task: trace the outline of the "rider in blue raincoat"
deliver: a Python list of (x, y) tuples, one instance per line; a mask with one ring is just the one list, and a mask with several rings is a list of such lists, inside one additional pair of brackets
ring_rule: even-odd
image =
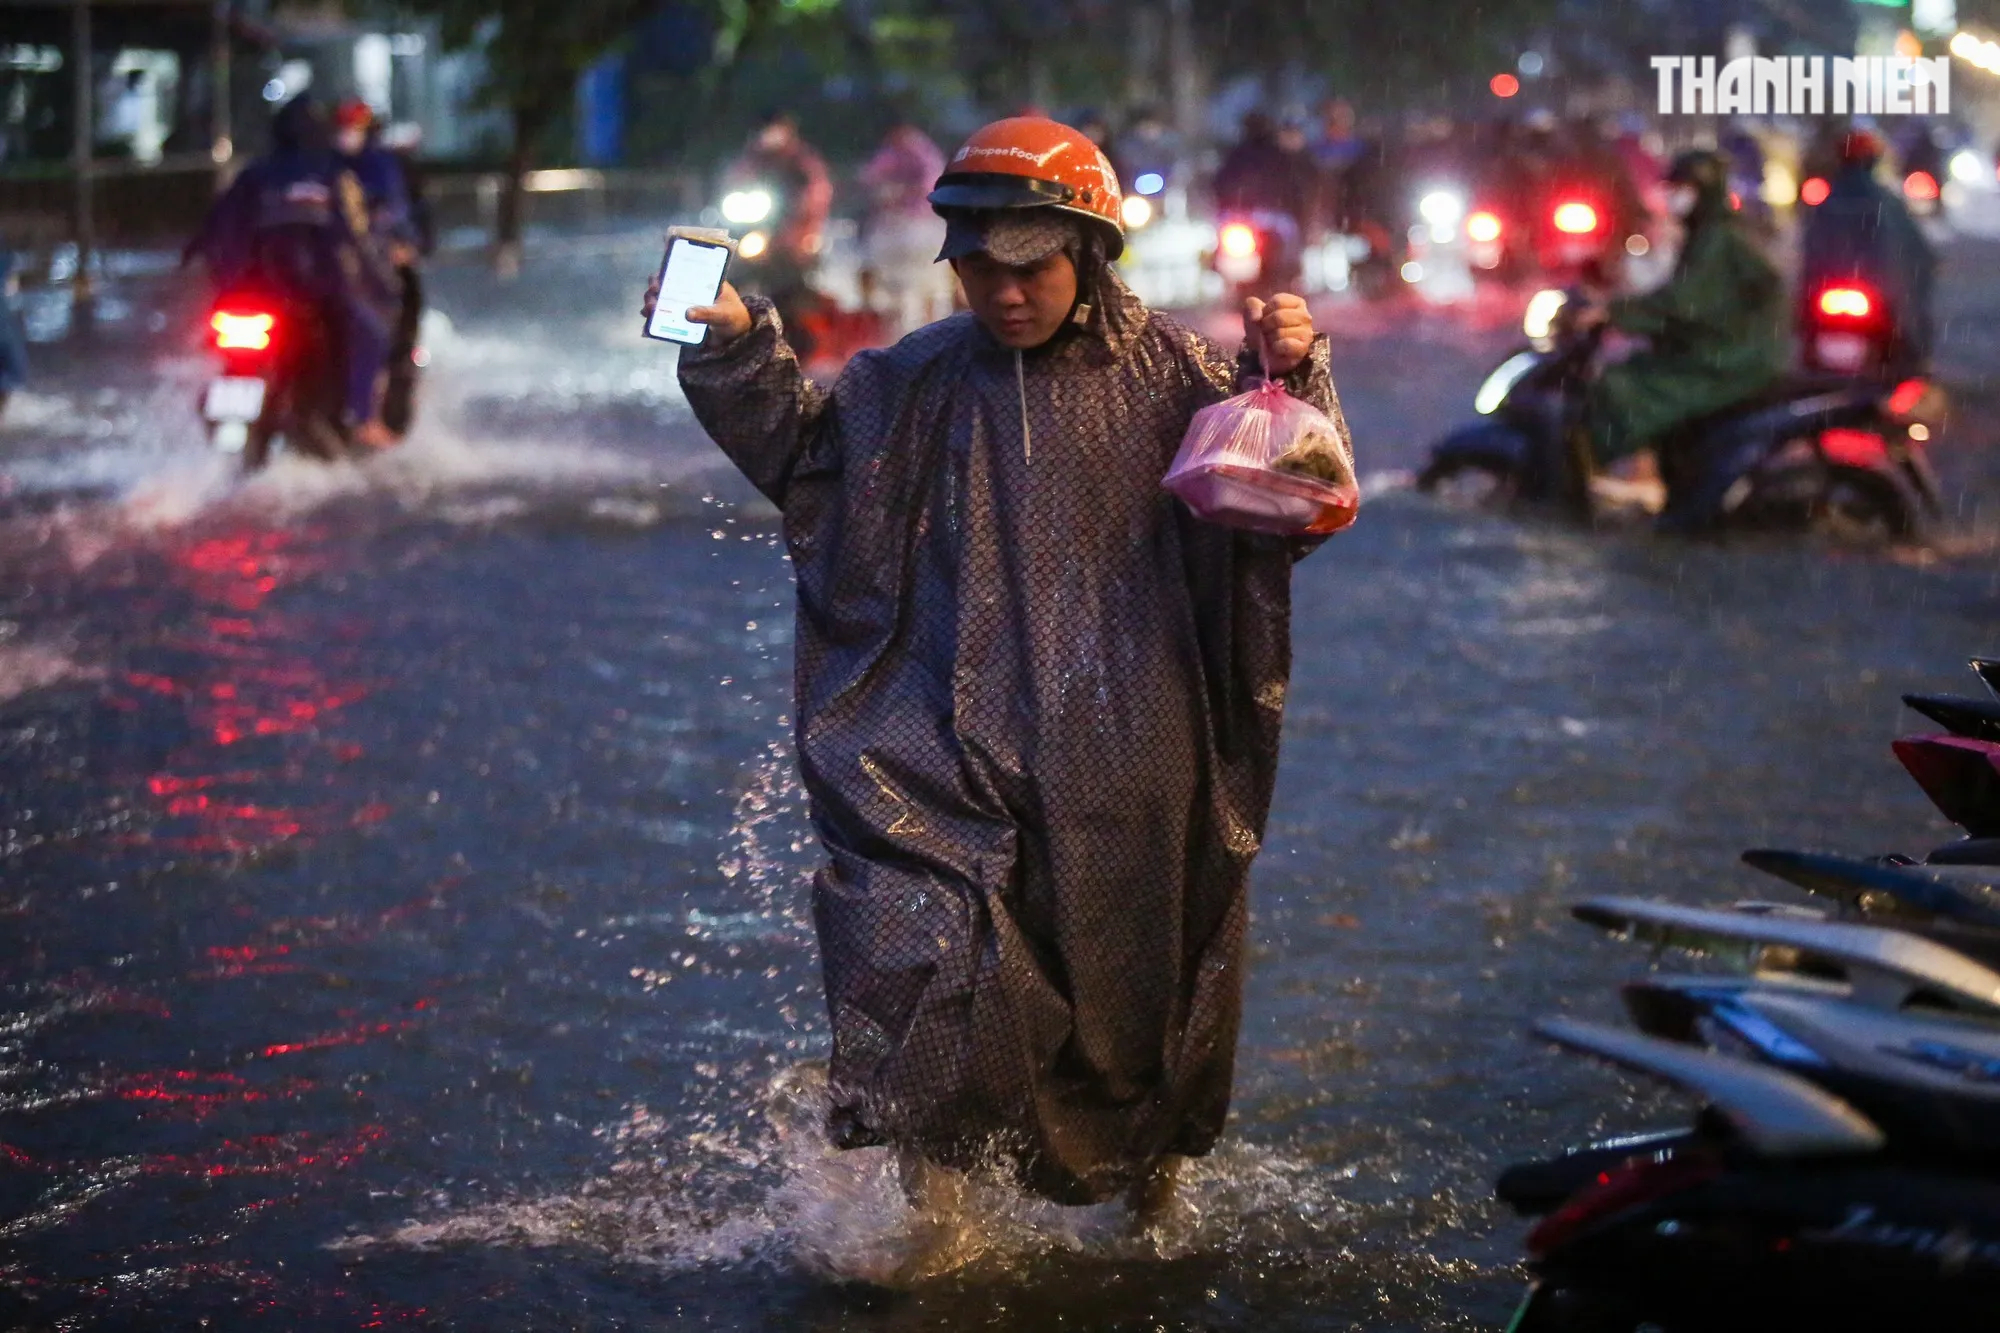
[(393, 438), (377, 417), (381, 376), (387, 357), (396, 284), (394, 273), (371, 232), (364, 190), (333, 153), (323, 112), (303, 96), (284, 105), (274, 117), (272, 151), (247, 167), (215, 204), (185, 256), (204, 258), (220, 286), (265, 285), (315, 311), (340, 363), (347, 418), (359, 442), (378, 446)]

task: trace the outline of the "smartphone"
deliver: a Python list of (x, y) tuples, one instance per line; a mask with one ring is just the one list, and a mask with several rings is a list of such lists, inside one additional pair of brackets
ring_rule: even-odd
[(660, 272), (660, 290), (654, 312), (643, 331), (647, 337), (690, 345), (702, 343), (708, 328), (685, 318), (689, 308), (710, 305), (718, 298), (731, 247), (678, 235), (671, 238)]

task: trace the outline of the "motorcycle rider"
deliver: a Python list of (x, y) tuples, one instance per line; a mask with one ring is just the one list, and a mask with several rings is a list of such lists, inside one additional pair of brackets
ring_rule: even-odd
[(1772, 210), (1763, 197), (1763, 184), (1766, 167), (1766, 154), (1762, 140), (1745, 124), (1739, 121), (1726, 128), (1720, 138), (1720, 146), (1731, 167), (1731, 185), (1740, 213), (1755, 233), (1767, 237), (1775, 231)]
[(1133, 112), (1130, 123), (1108, 151), (1118, 177), (1136, 191), (1141, 177), (1158, 176), (1162, 187), (1175, 179), (1180, 155), (1179, 137), (1157, 107), (1143, 106)]
[(814, 343), (804, 318), (821, 300), (813, 285), (834, 190), (823, 158), (803, 140), (792, 114), (779, 110), (763, 116), (744, 152), (731, 164), (725, 176), (726, 189), (763, 188), (773, 196), (778, 215), (757, 285), (774, 303), (794, 350), (809, 360)]
[(390, 343), (390, 306), (395, 289), (394, 272), (373, 238), (363, 187), (335, 156), (324, 111), (305, 94), (283, 105), (273, 117), (271, 151), (245, 168), (215, 204), (183, 255), (184, 263), (201, 256), (221, 287), (266, 283), (316, 316), (343, 388), (346, 420), (355, 443), (382, 448), (395, 438), (378, 416), (381, 381)]
[(1936, 265), (1935, 251), (1907, 209), (1899, 191), (1883, 186), (1874, 175), (1884, 152), (1881, 139), (1865, 129), (1846, 133), (1839, 150), (1840, 167), (1830, 180), (1827, 198), (1808, 215), (1802, 235), (1798, 319), (1804, 329), (1816, 319), (1814, 305), (1824, 287), (1853, 281), (1869, 287), (1886, 303), (1895, 324), (1885, 370), (1897, 377), (1920, 373), (1928, 366), (1934, 335), (1933, 293)]
[(1630, 235), (1646, 233), (1650, 219), (1639, 183), (1634, 179), (1627, 158), (1617, 144), (1615, 123), (1581, 116), (1570, 123), (1568, 150), (1557, 171), (1562, 179), (1592, 196), (1606, 212), (1605, 233), (1613, 250), (1621, 249)]
[(347, 98), (337, 105), (333, 114), (333, 144), (343, 167), (353, 174), (362, 187), (369, 214), (371, 230), (384, 246), (414, 246), (415, 229), (402, 166), (398, 158), (381, 144), (378, 124), (372, 107), (360, 98)]
[(422, 280), (418, 267), (424, 236), (412, 198), (404, 160), (382, 143), (380, 125), (372, 107), (360, 98), (345, 98), (334, 112), (334, 147), (343, 164), (360, 183), (367, 203), (371, 233), (396, 270), (398, 297), (388, 364), (412, 355), (418, 339), (424, 305)]
[(1311, 214), (1314, 193), (1313, 168), (1303, 153), (1285, 148), (1276, 121), (1263, 111), (1252, 111), (1243, 119), (1241, 140), (1227, 153), (1215, 176), (1213, 187), (1218, 214), (1243, 216), (1266, 233), (1272, 253), (1263, 254), (1261, 286), (1267, 290), (1289, 290), (1298, 283), (1304, 227)]
[(1618, 298), (1578, 313), (1582, 328), (1603, 322), (1619, 332), (1648, 337), (1651, 348), (1605, 370), (1590, 388), (1584, 426), (1597, 459), (1606, 464), (1653, 445), (1676, 426), (1763, 393), (1786, 372), (1783, 279), (1748, 236), (1730, 202), (1729, 162), (1717, 153), (1697, 149), (1677, 156), (1666, 176), (1670, 211), (1680, 217), (1685, 237), (1671, 278), (1655, 291)]
[(927, 200), (930, 189), (945, 167), (942, 151), (908, 116), (897, 118), (874, 156), (863, 167), (858, 181), (871, 195), (865, 237), (869, 285), (887, 308), (893, 339), (948, 313), (952, 298), (950, 275), (933, 261), (943, 241), (944, 227)]

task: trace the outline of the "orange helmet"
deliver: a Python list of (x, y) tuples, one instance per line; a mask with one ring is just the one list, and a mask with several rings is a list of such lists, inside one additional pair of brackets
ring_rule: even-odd
[(1122, 252), (1121, 190), (1113, 167), (1098, 146), (1077, 130), (1041, 116), (1019, 116), (992, 122), (974, 133), (952, 157), (928, 198), (935, 210), (991, 210), (1050, 206), (1097, 223), (1106, 238), (1109, 258)]

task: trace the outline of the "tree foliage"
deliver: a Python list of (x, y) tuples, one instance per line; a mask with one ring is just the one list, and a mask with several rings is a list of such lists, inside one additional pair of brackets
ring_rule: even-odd
[(479, 46), (488, 67), (484, 99), (509, 111), (514, 125), (507, 186), (502, 194), (496, 239), (503, 251), (519, 248), (524, 181), (546, 132), (572, 104), (579, 75), (655, 7), (654, 0), (410, 0), (410, 9), (437, 17), (447, 46)]

